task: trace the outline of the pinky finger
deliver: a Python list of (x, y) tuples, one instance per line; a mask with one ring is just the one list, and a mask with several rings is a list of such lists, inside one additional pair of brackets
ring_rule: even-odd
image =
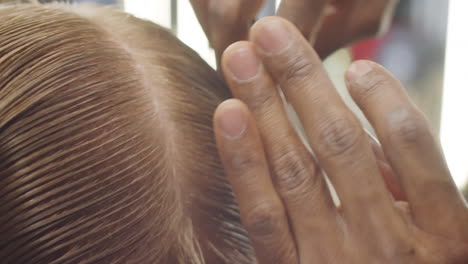
[(282, 264), (297, 263), (297, 257), (293, 237), (289, 228), (286, 212), (281, 200), (276, 192), (270, 177), (269, 170), (261, 140), (252, 117), (246, 106), (240, 100), (232, 99), (221, 104), (216, 111), (214, 118), (214, 127), (218, 149), (228, 178), (231, 184), (238, 203), (242, 220), (256, 253), (257, 259), (259, 264), (277, 263)]

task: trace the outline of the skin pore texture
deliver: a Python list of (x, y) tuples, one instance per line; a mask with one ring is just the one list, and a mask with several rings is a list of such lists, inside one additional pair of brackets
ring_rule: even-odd
[(91, 5), (48, 4), (44, 5), (0, 5), (0, 134), (0, 259), (5, 263), (255, 263), (250, 243), (239, 219), (238, 210), (217, 153), (212, 130), (212, 116), (217, 105), (231, 95), (214, 70), (168, 31), (158, 26), (112, 9)]

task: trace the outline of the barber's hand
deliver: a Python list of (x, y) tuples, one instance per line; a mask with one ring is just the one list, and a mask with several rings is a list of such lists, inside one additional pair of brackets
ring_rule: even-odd
[[(384, 24), (385, 17), (388, 22), (392, 16), (394, 7), (399, 0), (282, 0), (277, 14), (287, 19), (297, 26), (305, 38), (315, 45), (320, 57), (324, 58), (336, 50), (357, 40), (377, 34)], [(218, 64), (224, 50), (231, 44), (237, 41), (248, 39), (248, 31), (265, 0), (191, 0), (192, 5), (203, 28), (210, 42), (216, 53)]]
[[(410, 100), (401, 84), (379, 65), (365, 61), (354, 62), (347, 74), (348, 86), (354, 99), (366, 115), (377, 132), (386, 158), (398, 177), (408, 202), (395, 202), (385, 185), (377, 164), (378, 160), (366, 135), (359, 122), (342, 101), (328, 77), (318, 56), (292, 24), (280, 18), (267, 18), (257, 23), (251, 30), (251, 42), (239, 42), (228, 48), (223, 57), (224, 75), (236, 98), (222, 103), (215, 113), (214, 122), (217, 143), (227, 176), (231, 183), (240, 209), (241, 219), (250, 236), (259, 264), (367, 263), (456, 264), (468, 263), (468, 213), (467, 206), (452, 180), (437, 141), (431, 133), (426, 119)], [(316, 161), (304, 146), (292, 127), (276, 87), (281, 87), (287, 99), (295, 108), (304, 127), (308, 140), (316, 155)], [(337, 209), (332, 200), (322, 170), (329, 176), (341, 200), (341, 206)]]
[(264, 0), (190, 0), (199, 21), (212, 47), (215, 51), (218, 64), (225, 49), (234, 42), (247, 39), (249, 30), (256, 16), (263, 4)]
[[(253, 23), (265, 0), (190, 0), (198, 19), (204, 30), (212, 47), (215, 51), (218, 63), (220, 63), (221, 55), (228, 46), (237, 41), (248, 39), (248, 35), (250, 28)], [(278, 14), (289, 19), (300, 29), (304, 36), (308, 39), (312, 38), (313, 32), (317, 32), (320, 18), (328, 0), (283, 0), (279, 9)]]
[(392, 20), (394, 11), (400, 0), (329, 0), (330, 2), (324, 14), (318, 35), (315, 38), (314, 46), (318, 54), (323, 58), (337, 50), (356, 41), (366, 38), (375, 36), (386, 32)]

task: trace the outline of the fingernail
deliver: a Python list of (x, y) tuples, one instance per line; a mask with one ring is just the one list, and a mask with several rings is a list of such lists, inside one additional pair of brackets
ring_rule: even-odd
[(231, 140), (240, 138), (244, 133), (247, 127), (247, 120), (246, 116), (244, 112), (237, 103), (232, 103), (234, 101), (228, 100), (223, 105), (219, 114), (218, 124), (223, 133), (226, 138)]
[(242, 48), (235, 49), (232, 51), (227, 51), (226, 64), (228, 69), (237, 80), (242, 81), (247, 81), (252, 79), (257, 76), (260, 66), (260, 61), (252, 48), (248, 47), (244, 47)]
[(279, 19), (270, 19), (266, 22), (262, 22), (258, 27), (260, 27), (254, 31), (255, 33), (253, 38), (258, 47), (264, 52), (268, 54), (276, 54), (280, 53), (289, 47), (291, 42), (291, 34), (285, 22)]
[(348, 82), (352, 82), (356, 81), (367, 74), (372, 71), (372, 68), (369, 62), (363, 61), (357, 61), (353, 63), (352, 63), (348, 70), (346, 74), (346, 78)]

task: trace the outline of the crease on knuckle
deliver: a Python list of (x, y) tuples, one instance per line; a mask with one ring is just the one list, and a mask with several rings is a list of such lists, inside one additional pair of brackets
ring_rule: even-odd
[(395, 146), (405, 147), (412, 147), (419, 144), (419, 143), (423, 137), (427, 136), (430, 132), (427, 122), (423, 116), (415, 111), (406, 109), (401, 109), (396, 112), (391, 114), (390, 122), (389, 127), (389, 135), (390, 143)]
[(259, 241), (278, 238), (278, 234), (282, 228), (281, 225), (285, 215), (284, 209), (282, 207), (279, 202), (267, 201), (264, 200), (251, 207), (245, 214), (243, 221), (251, 239)]
[(371, 100), (377, 96), (385, 89), (391, 85), (388, 79), (384, 76), (380, 74), (372, 74), (364, 81), (367, 83), (355, 83), (352, 87), (352, 91), (354, 99), (359, 103), (364, 103)]
[(317, 70), (320, 66), (316, 63), (306, 57), (302, 57), (298, 55), (289, 60), (284, 68), (287, 69), (281, 76), (280, 83), (283, 83), (285, 87), (283, 88), (290, 87), (301, 87), (297, 84), (301, 84), (306, 82), (312, 78), (317, 75)]
[(245, 155), (241, 154), (237, 154), (230, 157), (229, 162), (230, 166), (236, 171), (242, 174), (248, 173), (258, 168), (262, 165), (261, 159), (255, 155), (253, 154), (249, 154)]
[(363, 130), (356, 127), (351, 121), (346, 118), (342, 117), (329, 120), (322, 121), (317, 127), (318, 134), (319, 136), (317, 144), (317, 152), (318, 152), (327, 157), (334, 157), (339, 156), (348, 155), (353, 153), (364, 132)]
[(270, 91), (266, 91), (260, 92), (259, 91), (255, 94), (251, 94), (253, 95), (248, 98), (247, 97), (247, 102), (250, 109), (255, 112), (263, 109), (272, 105), (276, 104), (277, 102), (276, 103), (275, 93), (274, 93)]
[(274, 163), (275, 164), (275, 182), (280, 194), (289, 200), (295, 200), (302, 201), (307, 197), (311, 195), (310, 191), (317, 181), (317, 169), (312, 158), (306, 160), (300, 157), (305, 155), (293, 149), (288, 149), (290, 150), (281, 151)]

